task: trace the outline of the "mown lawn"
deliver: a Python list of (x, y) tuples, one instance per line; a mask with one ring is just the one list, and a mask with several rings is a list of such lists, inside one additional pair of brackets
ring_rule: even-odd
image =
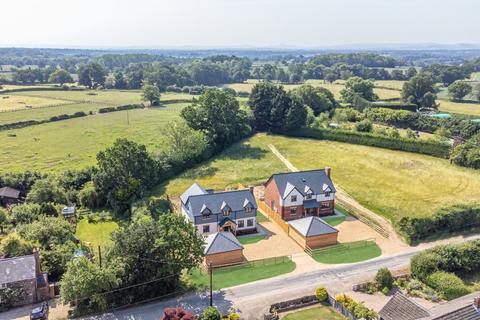
[(79, 220), (77, 224), (75, 236), (80, 239), (84, 243), (90, 243), (91, 247), (96, 251), (99, 246), (103, 247), (112, 243), (110, 237), (111, 233), (119, 228), (119, 225), (116, 221), (110, 220), (102, 222), (97, 219), (94, 223), (89, 223), (87, 218), (85, 217)]
[(179, 112), (187, 103), (177, 103), (155, 108), (141, 109), (100, 114), (11, 130), (1, 132), (4, 137), (0, 153), (1, 171), (21, 171), (26, 170), (59, 171), (82, 168), (96, 163), (96, 154), (110, 145), (118, 138), (127, 138), (139, 143), (146, 145), (148, 150), (154, 152), (161, 151), (163, 147), (163, 131), (170, 121), (180, 119)]
[(449, 113), (469, 115), (474, 116), (478, 116), (480, 119), (480, 103), (469, 103), (455, 102), (447, 100), (436, 100), (439, 104), (439, 111)]
[(346, 318), (329, 306), (325, 306), (321, 305), (323, 306), (319, 306), (303, 310), (288, 314), (281, 319), (285, 320), (342, 320)]
[(256, 243), (264, 239), (265, 239), (266, 235), (260, 235), (256, 236), (242, 236), (238, 237), (239, 242), (243, 245), (246, 245)]
[[(260, 264), (253, 266), (244, 266), (244, 265), (226, 268), (214, 269), (213, 274), (213, 284), (214, 290), (217, 290), (251, 282), (259, 280), (273, 277), (291, 272), (295, 269), (296, 265), (292, 260), (286, 260), (285, 262), (274, 264), (268, 264), (266, 265)], [(197, 287), (204, 288), (209, 286), (209, 277), (207, 272), (203, 270), (197, 269), (187, 276)]]
[(381, 255), (381, 250), (379, 246), (373, 241), (369, 242), (350, 243), (345, 243), (325, 248), (314, 252), (312, 258), (318, 262), (328, 264), (335, 264), (352, 263), (359, 262), (371, 259), (377, 257)]

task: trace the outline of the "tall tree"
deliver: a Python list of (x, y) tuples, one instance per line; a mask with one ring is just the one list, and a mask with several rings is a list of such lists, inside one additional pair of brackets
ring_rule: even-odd
[(329, 99), (330, 96), (324, 91), (327, 90), (328, 92), (328, 89), (318, 87), (314, 87), (310, 85), (303, 85), (291, 91), (292, 94), (298, 98), (300, 102), (307, 106), (311, 107), (314, 112), (315, 116), (318, 116), (321, 112), (328, 111), (334, 108), (335, 104)]
[(142, 89), (142, 100), (144, 101), (148, 101), (152, 107), (153, 106), (159, 105), (161, 95), (158, 87), (154, 85), (145, 85)]
[(91, 89), (99, 86), (103, 86), (105, 83), (107, 72), (101, 64), (94, 62), (84, 65), (80, 65), (78, 69), (78, 79), (80, 85), (83, 85)]
[(113, 146), (97, 154), (98, 171), (94, 174), (93, 179), (96, 188), (101, 194), (106, 196), (110, 205), (119, 213), (124, 212), (129, 209), (131, 202), (142, 195), (145, 190), (157, 183), (160, 172), (158, 167), (155, 162), (148, 153), (145, 146), (125, 139), (119, 139), (114, 142)]
[(404, 83), (402, 91), (402, 99), (406, 102), (410, 103), (415, 104), (420, 108), (431, 108), (435, 106), (435, 90), (433, 86), (433, 82), (430, 76), (426, 74), (419, 74), (408, 81)]
[(51, 73), (49, 77), (49, 82), (52, 83), (57, 83), (61, 85), (65, 84), (66, 83), (70, 83), (74, 82), (74, 81), (70, 74), (66, 70), (62, 69), (58, 69)]
[(201, 96), (190, 105), (181, 111), (181, 115), (189, 126), (194, 129), (202, 131), (218, 150), (222, 149), (234, 142), (244, 137), (249, 134), (251, 130), (249, 126), (246, 113), (240, 109), (239, 104), (235, 97), (219, 89), (208, 89)]
[(457, 101), (459, 101), (472, 92), (472, 87), (470, 84), (465, 81), (460, 80), (456, 80), (456, 81), (449, 85), (448, 88), (448, 93), (451, 99)]
[(374, 86), (373, 82), (369, 80), (365, 80), (359, 77), (352, 77), (347, 80), (345, 84), (345, 88), (340, 91), (342, 98), (345, 102), (352, 103), (354, 99), (355, 95), (357, 95), (369, 101), (377, 100), (377, 97), (373, 90)]

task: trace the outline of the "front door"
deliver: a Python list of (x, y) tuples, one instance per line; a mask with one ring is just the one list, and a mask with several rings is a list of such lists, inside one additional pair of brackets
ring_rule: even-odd
[(231, 232), (231, 227), (229, 226), (225, 226), (223, 229), (223, 231), (227, 232)]

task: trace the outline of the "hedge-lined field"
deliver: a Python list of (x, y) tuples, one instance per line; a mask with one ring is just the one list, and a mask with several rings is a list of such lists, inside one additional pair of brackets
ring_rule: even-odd
[(162, 131), (170, 121), (180, 118), (178, 113), (187, 103), (176, 103), (157, 108), (129, 110), (127, 119), (127, 111), (120, 111), (32, 126), (20, 129), (2, 131), (3, 139), (0, 155), (1, 171), (20, 171), (24, 170), (59, 171), (81, 168), (96, 163), (95, 157), (98, 152), (109, 146), (118, 138), (127, 138), (146, 145), (150, 151), (162, 151)]
[(448, 113), (461, 114), (467, 115), (476, 116), (480, 117), (480, 103), (466, 103), (456, 102), (445, 100), (438, 100), (439, 106), (439, 111)]
[(46, 97), (28, 96), (22, 96), (10, 94), (0, 94), (0, 112), (18, 110), (25, 110), (29, 111), (32, 109), (52, 105), (56, 105), (68, 103), (68, 101)]
[(197, 181), (206, 187), (218, 190), (237, 188), (242, 185), (264, 183), (272, 173), (289, 171), (270, 151), (266, 145), (273, 144), (291, 162), (298, 168), (302, 170), (331, 166), (334, 181), (358, 201), (365, 206), (395, 222), (399, 221), (403, 216), (414, 217), (422, 217), (430, 215), (439, 209), (460, 202), (468, 203), (480, 200), (480, 172), (451, 165), (448, 160), (419, 154), (337, 142), (259, 134), (250, 139), (234, 146), (210, 161), (188, 171), (156, 189), (153, 196), (171, 195), (177, 196), (184, 192), (193, 181)]

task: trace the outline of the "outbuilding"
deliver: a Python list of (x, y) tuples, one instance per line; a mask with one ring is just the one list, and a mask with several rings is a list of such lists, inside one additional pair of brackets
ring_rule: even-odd
[(331, 226), (319, 217), (311, 216), (305, 218), (289, 221), (289, 236), (293, 239), (303, 248), (309, 247), (313, 249), (337, 244), (338, 236), (338, 230)]
[(205, 254), (204, 261), (204, 265), (216, 266), (236, 264), (242, 263), (244, 260), (243, 251), (243, 247), (235, 236), (230, 232), (218, 232), (209, 235), (204, 242), (206, 243), (204, 253)]
[(0, 188), (0, 205), (5, 207), (11, 205), (18, 203), (20, 198), (20, 191), (7, 186)]

